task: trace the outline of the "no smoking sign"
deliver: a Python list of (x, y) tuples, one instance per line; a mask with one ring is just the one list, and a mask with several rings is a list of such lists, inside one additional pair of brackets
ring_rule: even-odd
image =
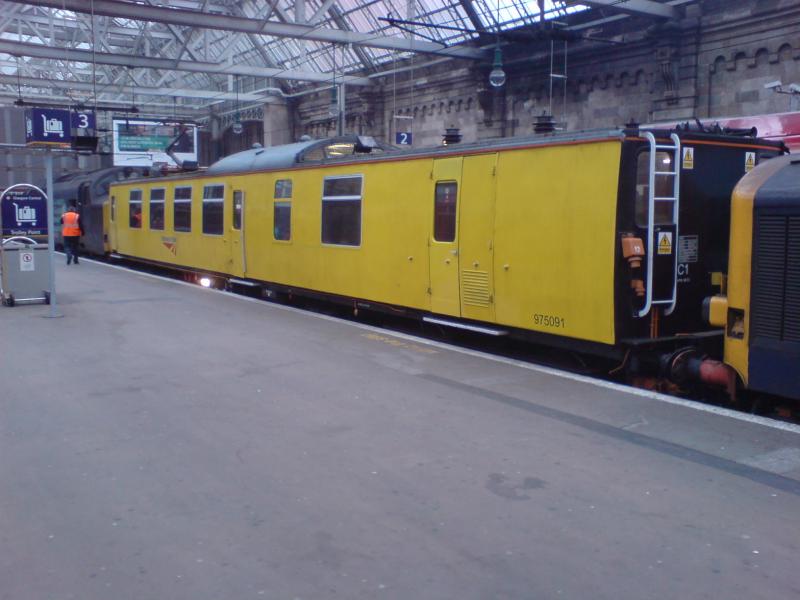
[(34, 253), (27, 251), (22, 251), (19, 253), (20, 259), (20, 271), (34, 271), (35, 269)]

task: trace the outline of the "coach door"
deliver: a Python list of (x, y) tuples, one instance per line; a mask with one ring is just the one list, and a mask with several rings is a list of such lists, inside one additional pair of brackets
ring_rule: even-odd
[(493, 322), (495, 317), (493, 294), (493, 270), (494, 218), (497, 154), (488, 154), (465, 157), (463, 165), (462, 188), (460, 195), (459, 222), (459, 260), (460, 274), (461, 316), (465, 318)]
[(230, 260), (232, 268), (231, 274), (235, 276), (242, 277), (246, 276), (246, 266), (244, 236), (244, 214), (245, 194), (244, 190), (234, 188), (232, 196), (232, 212), (230, 236), (230, 247), (231, 255)]
[(429, 241), (429, 289), (431, 301), (430, 310), (435, 313), (460, 317), (459, 273), (458, 273), (459, 259), (458, 220), (460, 185), (462, 165), (462, 157), (435, 160), (433, 168), (432, 226)]

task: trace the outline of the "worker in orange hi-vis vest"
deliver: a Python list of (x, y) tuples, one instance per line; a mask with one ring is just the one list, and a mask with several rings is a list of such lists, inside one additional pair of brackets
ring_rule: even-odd
[(84, 233), (83, 226), (80, 219), (80, 215), (77, 211), (75, 200), (70, 200), (67, 211), (61, 216), (62, 230), (62, 234), (67, 261), (67, 265), (71, 264), (73, 257), (75, 264), (79, 264), (78, 256), (80, 236)]

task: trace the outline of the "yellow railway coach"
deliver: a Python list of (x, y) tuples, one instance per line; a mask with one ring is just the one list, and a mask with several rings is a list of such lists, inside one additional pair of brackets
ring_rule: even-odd
[(109, 248), (116, 255), (209, 276), (230, 283), (298, 294), (308, 293), (379, 309), (399, 310), (433, 322), (498, 334), (510, 334), (617, 357), (636, 347), (668, 354), (687, 346), (721, 345), (721, 332), (710, 333), (702, 317), (702, 300), (720, 291), (720, 276), (727, 269), (730, 192), (750, 165), (780, 153), (782, 146), (749, 138), (674, 131), (642, 131), (633, 129), (491, 141), (423, 150), (402, 151), (377, 145), (369, 138), (349, 136), (250, 150), (225, 158), (198, 174), (120, 182), (112, 186), (107, 227)]

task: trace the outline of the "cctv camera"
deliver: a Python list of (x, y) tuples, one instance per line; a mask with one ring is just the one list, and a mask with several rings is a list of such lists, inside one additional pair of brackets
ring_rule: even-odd
[(782, 82), (780, 80), (776, 80), (768, 83), (764, 85), (765, 90), (766, 89), (775, 89), (779, 90), (782, 86)]
[(800, 93), (800, 84), (794, 83), (793, 83), (789, 85), (789, 91), (796, 94)]

